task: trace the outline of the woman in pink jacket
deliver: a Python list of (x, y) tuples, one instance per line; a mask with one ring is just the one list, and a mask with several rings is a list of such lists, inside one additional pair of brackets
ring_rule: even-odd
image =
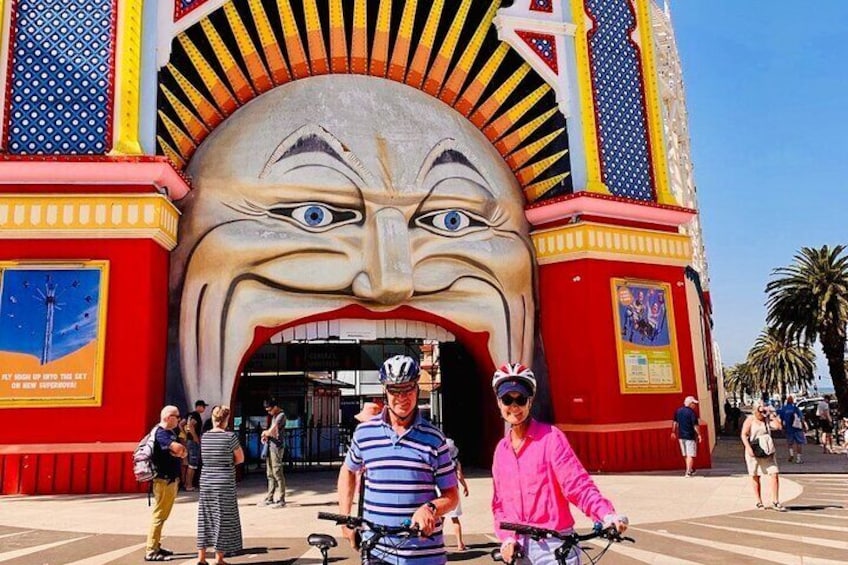
[[(523, 564), (555, 563), (554, 552), (563, 542), (550, 538), (536, 541), (526, 536), (515, 537), (514, 532), (500, 529), (500, 522), (521, 523), (565, 533), (573, 528), (574, 520), (570, 510), (570, 504), (577, 506), (585, 515), (606, 525), (613, 525), (622, 533), (627, 527), (628, 522), (625, 516), (617, 514), (611, 502), (602, 495), (575, 454), (562, 431), (532, 418), (530, 412), (536, 390), (536, 380), (532, 371), (522, 364), (504, 364), (495, 373), (492, 383), (502, 417), (510, 427), (495, 449), (492, 472), (494, 484), (494, 493), (492, 503), (496, 534), (502, 543), (501, 550), (506, 563), (512, 559), (517, 543), (521, 546), (524, 557), (516, 562)], [(574, 548), (568, 558), (568, 565), (580, 564), (580, 555)]]

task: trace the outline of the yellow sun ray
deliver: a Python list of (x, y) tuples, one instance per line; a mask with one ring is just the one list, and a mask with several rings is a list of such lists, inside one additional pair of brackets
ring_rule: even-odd
[(222, 122), (224, 118), (214, 105), (181, 73), (176, 68), (172, 63), (168, 63), (166, 68), (180, 88), (189, 100), (192, 107), (196, 109), (196, 113), (209, 129), (213, 129)]
[(330, 42), (330, 52), (331, 68), (333, 73), (345, 73), (349, 73), (347, 42), (345, 34), (345, 28), (342, 3), (342, 0), (329, 0)]
[(353, 74), (366, 74), (368, 67), (367, 32), (367, 7), (366, 0), (354, 0), (354, 11), (352, 27), (351, 52), (350, 69)]
[(522, 189), (528, 202), (532, 202), (536, 201), (552, 188), (560, 183), (571, 174), (567, 171), (566, 173), (562, 173), (548, 179), (530, 185)]
[(552, 142), (561, 134), (564, 132), (564, 127), (559, 129), (520, 149), (508, 155), (506, 159), (507, 163), (513, 171), (516, 171)]
[(242, 19), (232, 3), (226, 3), (224, 7), (225, 14), (237, 43), (240, 53), (246, 65), (249, 77), (256, 92), (260, 94), (270, 89), (274, 85), (257, 49), (249, 35)]
[(228, 81), (240, 105), (244, 104), (255, 96), (255, 92), (216, 30), (207, 18), (201, 21), (201, 26), (214, 53), (224, 71)]
[(491, 22), (500, 4), (500, 0), (493, 0), (462, 55), (441, 90), (439, 97), (447, 104), (453, 106), (463, 86), (484, 42), (485, 38), (491, 27)]
[(504, 104), (507, 99), (531, 70), (528, 63), (523, 63), (508, 79), (503, 82), (489, 98), (480, 105), (480, 106), (469, 118), (477, 127), (481, 129), (487, 124), (498, 109)]
[(369, 75), (376, 76), (385, 77), (388, 69), (388, 51), (391, 17), (391, 12), (392, 0), (381, 0), (379, 5), (376, 26), (371, 54), (371, 61)]
[(407, 0), (404, 9), (399, 27), (396, 34), (395, 43), (388, 72), (388, 78), (395, 81), (403, 82), (405, 77), (412, 37), (414, 23), (414, 19), (417, 7), (417, 0)]
[(454, 15), (454, 18), (446, 36), (424, 81), (423, 90), (433, 96), (437, 96), (446, 75), (449, 64), (452, 58), (471, 5), (472, 0), (462, 0), (462, 2)]
[(444, 0), (433, 0), (425, 25), (406, 78), (406, 84), (420, 89), (423, 83), (428, 64), (434, 43), (436, 33), (444, 6)]
[(552, 116), (556, 113), (557, 108), (551, 108), (540, 115), (511, 132), (496, 142), (494, 147), (503, 155), (509, 155), (527, 139), (531, 136)]
[(279, 46), (267, 15), (262, 4), (261, 0), (249, 0), (248, 4), (256, 26), (260, 41), (274, 84), (278, 86), (291, 80), (291, 74)]
[(485, 89), (490, 83), (494, 75), (500, 66), (510, 48), (507, 43), (501, 42), (498, 47), (492, 54), (484, 65), (480, 72), (472, 79), (471, 83), (463, 92), (454, 105), (455, 109), (467, 117), (470, 114), (477, 104)]

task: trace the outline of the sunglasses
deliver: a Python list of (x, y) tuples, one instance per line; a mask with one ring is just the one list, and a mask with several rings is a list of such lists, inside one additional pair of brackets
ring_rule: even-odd
[(528, 401), (528, 397), (524, 396), (519, 396), (515, 397), (506, 395), (500, 399), (504, 406), (511, 406), (514, 402), (517, 406), (522, 407), (526, 405)]
[(411, 393), (417, 390), (417, 385), (410, 387), (402, 387), (398, 388), (392, 387), (387, 387), (386, 390), (388, 393), (394, 396), (402, 395), (406, 395)]

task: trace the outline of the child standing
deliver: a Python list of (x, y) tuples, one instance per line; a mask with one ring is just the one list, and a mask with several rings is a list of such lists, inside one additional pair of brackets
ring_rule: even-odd
[[(458, 457), (459, 451), (452, 439), (445, 438), (449, 449), (450, 456), (454, 463), (458, 481), (462, 488), (462, 493), (466, 498), (469, 494), (468, 488)], [(464, 551), (467, 547), (464, 542), (462, 535), (462, 529), (460, 521), (460, 516), (462, 515), (461, 498), (455, 509), (444, 515), (450, 518), (454, 526), (457, 539), (457, 547), (459, 551)]]

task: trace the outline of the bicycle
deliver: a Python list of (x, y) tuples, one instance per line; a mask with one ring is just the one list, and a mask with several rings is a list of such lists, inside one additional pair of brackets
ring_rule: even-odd
[[(513, 531), (520, 535), (527, 535), (536, 541), (548, 538), (553, 538), (563, 541), (563, 544), (554, 550), (554, 557), (559, 565), (566, 565), (567, 559), (573, 548), (577, 548), (588, 560), (593, 565), (598, 562), (613, 544), (625, 541), (635, 543), (634, 539), (620, 534), (613, 526), (605, 527), (599, 522), (595, 522), (592, 531), (587, 534), (579, 534), (574, 531), (564, 534), (557, 531), (524, 524), (504, 522), (500, 524), (500, 529)], [(607, 539), (607, 544), (594, 557), (579, 543), (594, 539)], [(495, 558), (495, 550), (491, 556)], [(514, 557), (512, 563), (516, 562)]]
[[(369, 563), (372, 557), (371, 552), (378, 544), (380, 540), (387, 536), (406, 538), (420, 536), (420, 530), (407, 519), (402, 526), (389, 526), (378, 524), (361, 517), (343, 515), (325, 512), (318, 512), (318, 519), (333, 521), (338, 525), (343, 525), (358, 532), (356, 538), (362, 564)], [(361, 535), (364, 531), (373, 532), (371, 536), (365, 537)], [(394, 548), (400, 548), (400, 544)]]

